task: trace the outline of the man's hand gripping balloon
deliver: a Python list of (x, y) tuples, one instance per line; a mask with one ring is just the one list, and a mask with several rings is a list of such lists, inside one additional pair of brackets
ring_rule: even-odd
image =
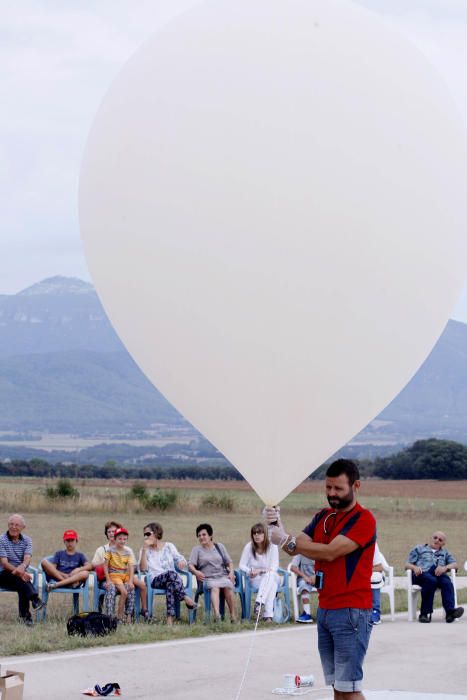
[(271, 542), (277, 545), (281, 548), (285, 545), (290, 536), (285, 530), (285, 529), (280, 518), (280, 506), (265, 506), (262, 512), (263, 518), (268, 528), (268, 535)]

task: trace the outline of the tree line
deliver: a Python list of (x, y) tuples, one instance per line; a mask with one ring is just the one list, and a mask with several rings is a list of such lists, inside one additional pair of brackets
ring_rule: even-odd
[[(44, 459), (34, 458), (29, 460), (16, 459), (0, 461), (0, 476), (20, 477), (26, 476), (69, 478), (132, 479), (166, 480), (171, 479), (209, 480), (244, 480), (240, 472), (232, 466), (186, 465), (181, 466), (161, 465), (135, 467), (121, 466), (116, 462), (110, 460), (103, 465), (86, 464), (52, 463)], [(373, 460), (356, 460), (362, 477), (374, 477), (384, 479), (410, 479), (467, 480), (467, 446), (458, 442), (431, 438), (426, 440), (420, 440), (393, 455)], [(328, 464), (324, 464), (309, 477), (313, 479), (323, 479)]]
[(85, 479), (89, 478), (110, 479), (130, 479), (165, 480), (169, 479), (212, 480), (231, 480), (240, 481), (244, 478), (234, 467), (196, 466), (174, 466), (130, 467), (120, 466), (116, 463), (108, 463), (101, 466), (90, 464), (83, 465), (58, 463), (54, 464), (42, 459), (21, 460), (17, 459), (0, 463), (0, 476), (20, 477), (27, 476), (55, 478), (66, 478)]

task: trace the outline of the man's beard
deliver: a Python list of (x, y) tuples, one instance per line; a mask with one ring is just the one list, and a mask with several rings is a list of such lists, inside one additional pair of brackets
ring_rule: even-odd
[(331, 507), (336, 510), (342, 510), (349, 506), (353, 502), (354, 496), (353, 491), (351, 488), (348, 493), (345, 497), (341, 497), (335, 496), (327, 497), (328, 502)]

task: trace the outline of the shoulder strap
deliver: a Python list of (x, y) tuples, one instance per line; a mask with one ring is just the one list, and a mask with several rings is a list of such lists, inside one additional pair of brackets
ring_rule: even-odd
[(223, 552), (220, 547), (218, 543), (214, 543), (214, 545), (216, 549), (221, 557), (223, 564), (226, 569), (228, 568), (228, 563), (225, 558)]

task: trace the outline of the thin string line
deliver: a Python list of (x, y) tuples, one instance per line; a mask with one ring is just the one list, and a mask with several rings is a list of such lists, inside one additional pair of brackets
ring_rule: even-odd
[[(247, 659), (245, 667), (239, 687), (236, 695), (234, 700), (239, 700), (246, 678), (249, 667), (251, 661), (252, 655), (256, 634), (257, 629), (261, 612), (261, 604), (257, 606), (258, 608), (255, 625), (250, 645)], [(267, 573), (267, 578), (264, 584), (264, 588), (265, 587), (271, 572), (269, 569)], [(259, 589), (258, 592), (256, 600), (258, 599)]]

